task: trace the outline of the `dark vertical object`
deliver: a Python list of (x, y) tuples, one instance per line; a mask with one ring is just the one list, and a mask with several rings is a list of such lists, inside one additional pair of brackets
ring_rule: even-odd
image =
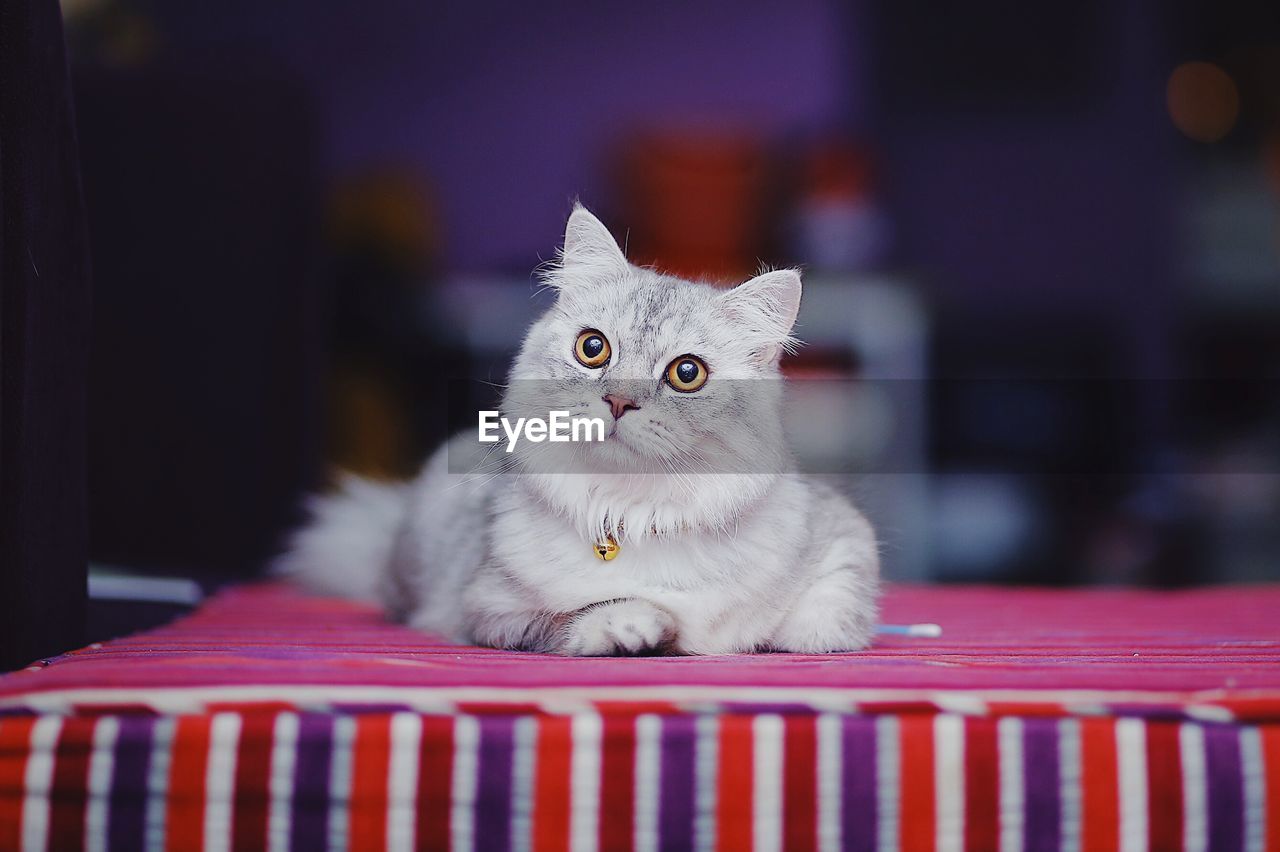
[(94, 273), (94, 308), (89, 386), (89, 543), (92, 560), (138, 570), (198, 577), (212, 584), (253, 575), (278, 548), (284, 530), (296, 522), (300, 493), (315, 484), (319, 470), (324, 276), (318, 267), (319, 195), (314, 123), (305, 88), (271, 62), (175, 51), (123, 69), (79, 62), (72, 68)]
[(78, 646), (83, 640), (86, 597), (85, 404), (89, 324), (89, 272), (72, 106), (59, 5), (41, 0), (11, 0), (0, 5), (0, 419), (0, 671)]

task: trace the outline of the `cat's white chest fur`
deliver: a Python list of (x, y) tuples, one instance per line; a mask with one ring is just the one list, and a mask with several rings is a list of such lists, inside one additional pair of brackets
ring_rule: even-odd
[(808, 537), (806, 528), (790, 521), (808, 494), (794, 483), (782, 483), (768, 499), (744, 514), (730, 530), (692, 531), (624, 538), (618, 557), (605, 563), (594, 555), (591, 545), (568, 519), (555, 514), (517, 487), (495, 496), (495, 516), (484, 573), (496, 574), (521, 584), (542, 608), (556, 612), (573, 612), (603, 601), (634, 599), (647, 601), (671, 614), (676, 623), (675, 651), (704, 654), (740, 652), (766, 646), (792, 604), (807, 586), (818, 564), (804, 555)]

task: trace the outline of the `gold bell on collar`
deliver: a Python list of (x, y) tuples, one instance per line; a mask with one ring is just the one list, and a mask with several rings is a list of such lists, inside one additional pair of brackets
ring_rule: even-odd
[(603, 561), (611, 561), (619, 555), (621, 549), (620, 546), (614, 537), (610, 535), (606, 535), (603, 539), (596, 541), (593, 545), (593, 551), (598, 558)]

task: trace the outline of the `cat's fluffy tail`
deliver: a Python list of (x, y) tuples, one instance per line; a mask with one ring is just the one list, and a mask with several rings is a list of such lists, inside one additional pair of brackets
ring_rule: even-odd
[(273, 573), (293, 578), (315, 592), (360, 600), (376, 601), (381, 582), (388, 569), (396, 534), (406, 510), (408, 485), (377, 482), (353, 475), (344, 475), (334, 493), (313, 497), (308, 503), (311, 521), (294, 534), (285, 553), (274, 564)]

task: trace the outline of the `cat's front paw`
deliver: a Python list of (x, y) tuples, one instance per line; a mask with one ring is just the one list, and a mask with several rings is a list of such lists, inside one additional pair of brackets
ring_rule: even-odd
[(598, 604), (580, 611), (565, 628), (559, 652), (571, 656), (610, 656), (660, 653), (672, 644), (676, 634), (676, 623), (670, 614), (648, 602), (635, 599), (626, 599)]

